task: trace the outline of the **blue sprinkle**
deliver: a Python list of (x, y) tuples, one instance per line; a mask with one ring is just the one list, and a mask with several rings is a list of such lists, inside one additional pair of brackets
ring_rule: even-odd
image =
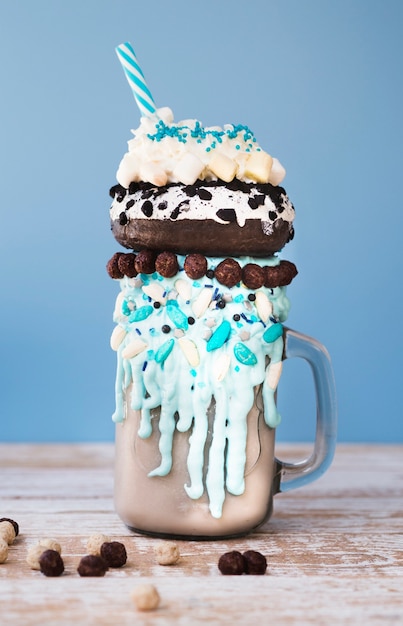
[(213, 288), (213, 285), (211, 284), (204, 284), (204, 287), (209, 288)]
[(135, 332), (139, 335), (141, 335), (142, 334), (140, 330), (141, 329), (135, 328)]
[(143, 373), (145, 370), (146, 370), (148, 362), (147, 364), (147, 361), (144, 361), (142, 368)]
[(253, 322), (252, 320), (248, 319), (246, 315), (243, 313), (241, 313), (241, 317), (249, 324), (252, 324)]

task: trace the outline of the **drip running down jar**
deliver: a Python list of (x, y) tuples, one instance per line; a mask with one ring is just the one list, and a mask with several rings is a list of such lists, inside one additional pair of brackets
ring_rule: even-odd
[(316, 340), (284, 327), (282, 358), (302, 358), (310, 364), (316, 396), (316, 434), (313, 451), (310, 457), (296, 463), (283, 462), (275, 457), (275, 428), (266, 414), (273, 415), (275, 396), (267, 393), (266, 382), (255, 386), (246, 419), (241, 407), (238, 415), (236, 402), (228, 407), (225, 391), (221, 397), (218, 387), (203, 414), (197, 414), (186, 428), (177, 412), (171, 422), (164, 413), (164, 405), (148, 410), (132, 408), (129, 400), (133, 391), (133, 382), (126, 388), (123, 401), (125, 416), (116, 425), (115, 502), (117, 512), (125, 524), (132, 530), (154, 536), (199, 539), (212, 539), (245, 535), (266, 522), (272, 513), (274, 495), (306, 484), (320, 477), (330, 465), (334, 454), (336, 435), (336, 400), (333, 374), (327, 350)]

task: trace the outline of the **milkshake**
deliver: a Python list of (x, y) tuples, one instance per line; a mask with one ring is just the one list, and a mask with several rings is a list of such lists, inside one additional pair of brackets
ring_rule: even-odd
[(117, 171), (117, 184), (111, 188), (111, 229), (116, 240), (124, 249), (115, 253), (106, 266), (109, 274), (121, 287), (114, 310), (111, 346), (117, 353), (117, 371), (115, 391), (116, 454), (115, 505), (120, 516), (131, 529), (151, 534), (198, 538), (243, 535), (264, 522), (270, 516), (273, 495), (280, 487), (282, 464), (274, 457), (274, 432), (281, 419), (276, 406), (276, 393), (286, 352), (286, 321), (290, 306), (286, 289), (298, 273), (295, 265), (278, 254), (294, 236), (294, 207), (281, 185), (286, 172), (278, 160), (261, 148), (250, 128), (244, 124), (206, 127), (197, 119), (175, 122), (171, 109), (162, 107), (143, 115)]

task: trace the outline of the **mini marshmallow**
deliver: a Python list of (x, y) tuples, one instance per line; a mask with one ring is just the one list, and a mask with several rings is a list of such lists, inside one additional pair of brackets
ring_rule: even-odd
[(245, 176), (253, 181), (261, 183), (266, 183), (269, 181), (273, 160), (273, 159), (269, 154), (262, 150), (262, 151), (251, 153), (245, 165)]

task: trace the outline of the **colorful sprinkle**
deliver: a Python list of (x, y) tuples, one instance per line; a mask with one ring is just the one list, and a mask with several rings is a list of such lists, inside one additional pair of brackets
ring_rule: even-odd
[(233, 349), (236, 358), (241, 364), (249, 366), (254, 366), (257, 362), (257, 357), (245, 344), (241, 343), (236, 343)]
[(280, 323), (275, 323), (266, 330), (262, 337), (265, 342), (270, 343), (274, 342), (276, 340), (283, 335), (283, 325)]
[(207, 343), (207, 351), (210, 352), (221, 347), (228, 339), (230, 335), (231, 331), (231, 327), (230, 323), (225, 319), (217, 328), (213, 333)]
[(129, 316), (129, 322), (137, 322), (142, 321), (149, 317), (153, 312), (153, 306), (149, 305), (145, 305), (131, 312)]
[(172, 351), (175, 342), (173, 338), (172, 338), (162, 344), (155, 354), (155, 361), (160, 364), (164, 362)]

